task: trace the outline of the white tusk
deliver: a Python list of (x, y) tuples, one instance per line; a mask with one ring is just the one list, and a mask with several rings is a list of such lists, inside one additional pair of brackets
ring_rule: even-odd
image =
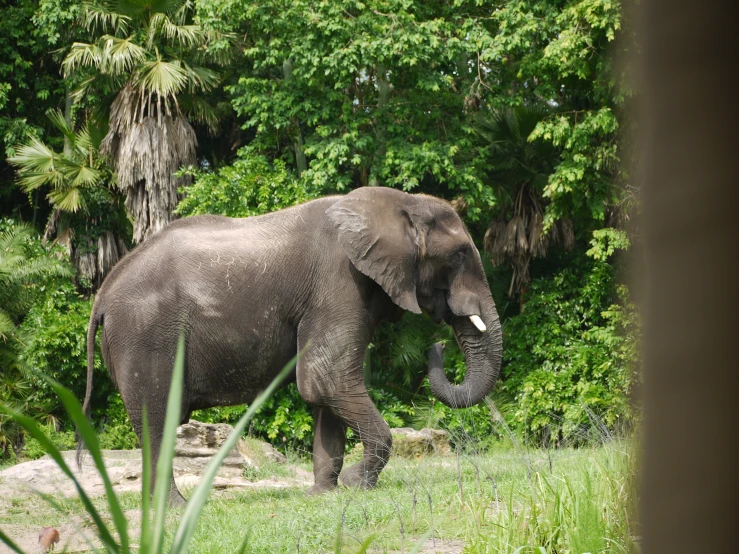
[(479, 331), (484, 332), (486, 331), (486, 326), (478, 315), (471, 315), (469, 317), (471, 321), (476, 327)]

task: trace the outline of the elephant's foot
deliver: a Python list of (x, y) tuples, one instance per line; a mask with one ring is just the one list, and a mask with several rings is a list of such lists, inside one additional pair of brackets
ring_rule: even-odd
[(379, 471), (368, 469), (362, 461), (349, 468), (341, 473), (339, 479), (343, 485), (347, 487), (365, 489), (371, 489), (376, 487)]
[(306, 494), (309, 496), (317, 496), (336, 490), (337, 486), (334, 484), (323, 484), (315, 483), (312, 487), (308, 489)]
[(177, 488), (173, 487), (170, 490), (168, 498), (168, 503), (169, 507), (174, 508), (181, 508), (186, 507), (187, 501), (181, 494)]

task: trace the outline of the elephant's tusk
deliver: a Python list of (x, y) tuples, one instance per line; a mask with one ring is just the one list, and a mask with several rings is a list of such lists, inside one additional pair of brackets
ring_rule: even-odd
[(486, 331), (486, 326), (478, 315), (471, 315), (469, 317), (471, 321), (476, 327), (479, 331), (484, 332)]

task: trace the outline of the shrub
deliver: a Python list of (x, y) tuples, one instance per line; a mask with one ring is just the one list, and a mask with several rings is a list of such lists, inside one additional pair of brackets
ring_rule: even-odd
[[(24, 363), (34, 371), (28, 377), (33, 392), (29, 396), (25, 412), (37, 418), (45, 418), (70, 434), (71, 428), (64, 410), (49, 383), (41, 374), (51, 377), (69, 389), (80, 399), (84, 398), (87, 379), (87, 351), (86, 340), (92, 301), (79, 294), (73, 284), (69, 280), (58, 279), (40, 287), (39, 298), (32, 307), (22, 327), (33, 331), (34, 335), (23, 355)], [(101, 428), (101, 447), (108, 449), (120, 449), (135, 448), (138, 442), (120, 397), (100, 356), (95, 357), (92, 396), (92, 416)], [(33, 444), (25, 448), (25, 456), (32, 457), (34, 453)], [(65, 443), (60, 446), (73, 448), (74, 444)]]
[(582, 433), (593, 425), (596, 418), (610, 431), (628, 422), (630, 416), (629, 401), (632, 364), (636, 357), (635, 312), (628, 302), (628, 293), (625, 287), (616, 285), (613, 267), (601, 259), (580, 258), (568, 268), (557, 273), (552, 278), (533, 280), (520, 316), (511, 317), (505, 326), (504, 363), (499, 391), (504, 414), (514, 429), (537, 441), (562, 440), (581, 442), (588, 439)]
[[(29, 310), (43, 289), (42, 283), (54, 277), (71, 276), (72, 272), (70, 267), (54, 257), (52, 249), (44, 246), (32, 228), (3, 218), (0, 222), (0, 402), (25, 411), (33, 402), (34, 391), (27, 365), (22, 355), (27, 345), (39, 331), (36, 327), (23, 325)], [(22, 442), (23, 433), (14, 421), (0, 414), (0, 458), (8, 457)], [(45, 418), (45, 413), (35, 415)]]
[[(22, 328), (35, 329), (35, 334), (23, 356), (27, 365), (35, 371), (49, 376), (67, 387), (79, 398), (84, 398), (87, 376), (87, 353), (86, 340), (92, 301), (83, 297), (69, 280), (55, 280), (41, 287), (41, 296), (31, 309)], [(108, 398), (115, 390), (102, 360), (97, 356), (95, 363), (92, 405), (96, 419), (102, 417)], [(61, 404), (46, 380), (37, 376), (31, 377), (34, 390), (34, 404), (40, 411), (62, 418), (64, 414)]]

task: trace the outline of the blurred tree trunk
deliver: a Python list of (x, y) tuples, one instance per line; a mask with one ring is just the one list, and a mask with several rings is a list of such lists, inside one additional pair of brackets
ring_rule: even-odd
[(739, 66), (734, 20), (727, 16), (732, 5), (727, 1), (711, 0), (697, 4), (685, 1), (651, 0), (642, 4), (641, 18), (643, 99), (641, 119), (647, 123), (642, 136), (645, 159), (644, 200), (647, 281), (644, 392), (645, 413), (642, 512), (643, 553), (736, 552), (739, 492), (739, 470), (735, 454), (739, 424), (739, 363), (737, 350), (739, 323), (738, 255), (739, 235), (736, 212), (739, 205), (739, 108), (734, 87), (726, 80)]

